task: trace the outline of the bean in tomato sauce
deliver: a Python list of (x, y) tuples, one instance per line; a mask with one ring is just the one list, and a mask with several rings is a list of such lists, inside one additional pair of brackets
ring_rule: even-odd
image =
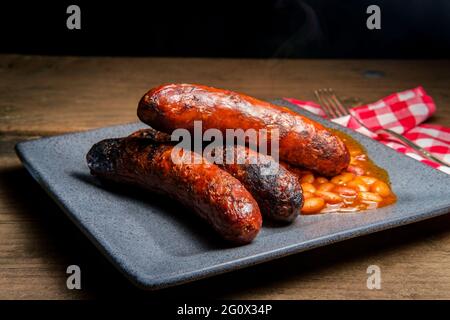
[(369, 157), (364, 147), (351, 137), (337, 130), (332, 130), (346, 145), (351, 156), (351, 160), (348, 168), (338, 175), (330, 178), (324, 177), (319, 174), (283, 163), (284, 166), (299, 177), (303, 191), (304, 204), (300, 214), (315, 214), (333, 212), (355, 212), (383, 207), (395, 203), (396, 197), (391, 188), (388, 173), (383, 169), (376, 165)]

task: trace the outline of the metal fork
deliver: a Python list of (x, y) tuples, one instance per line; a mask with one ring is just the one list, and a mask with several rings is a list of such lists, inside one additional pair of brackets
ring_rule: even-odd
[[(332, 88), (325, 88), (323, 89), (315, 90), (314, 92), (316, 96), (324, 111), (330, 119), (339, 117), (347, 115), (350, 115), (350, 109), (344, 104), (341, 101), (337, 96), (335, 92)], [(410, 140), (392, 130), (388, 129), (381, 129), (374, 132), (377, 134), (381, 133), (387, 135), (391, 138), (399, 142), (412, 148), (423, 156), (442, 165), (446, 166), (450, 166), (449, 164), (438, 158), (434, 156), (426, 150), (421, 147)], [(355, 118), (354, 118), (360, 125), (370, 131), (372, 129), (367, 128), (362, 122)]]

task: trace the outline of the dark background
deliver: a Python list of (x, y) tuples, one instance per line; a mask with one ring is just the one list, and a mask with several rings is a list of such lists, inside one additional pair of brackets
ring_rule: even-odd
[[(0, 53), (14, 53), (67, 55), (182, 56), (217, 57), (272, 57), (343, 58), (450, 58), (450, 0), (389, 0), (379, 1), (369, 0), (267, 0), (153, 1), (74, 1), (2, 1), (0, 8)], [(82, 30), (67, 30), (66, 25), (66, 8), (71, 4), (78, 4), (81, 9)], [(374, 3), (381, 7), (381, 30), (367, 30), (366, 25), (366, 7)]]

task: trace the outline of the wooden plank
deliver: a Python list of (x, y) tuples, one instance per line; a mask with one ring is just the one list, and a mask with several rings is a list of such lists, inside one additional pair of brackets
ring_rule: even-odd
[[(135, 107), (140, 96), (150, 87), (163, 82), (198, 82), (245, 92), (266, 99), (284, 96), (308, 99), (313, 99), (312, 90), (321, 87), (331, 87), (348, 96), (356, 96), (370, 102), (389, 93), (422, 84), (436, 100), (438, 111), (432, 122), (450, 125), (450, 97), (447, 90), (450, 86), (449, 61), (293, 60), (284, 61), (204, 59), (36, 57), (12, 55), (0, 55), (0, 202), (0, 299), (64, 299), (101, 297), (130, 298), (189, 298), (196, 297), (219, 298), (280, 299), (354, 298), (450, 299), (450, 244), (449, 215), (412, 225), (348, 241), (236, 272), (157, 292), (143, 292), (136, 289), (115, 269), (64, 215), (54, 203), (28, 174), (14, 154), (13, 147), (16, 142), (46, 135), (135, 121)], [(66, 289), (66, 267), (72, 263), (82, 267), (83, 290), (73, 291)], [(381, 267), (382, 273), (382, 290), (368, 290), (366, 286), (366, 268), (373, 263)], [(364, 70), (379, 70), (386, 74), (382, 79), (368, 79), (363, 76)]]
[[(290, 97), (313, 100), (313, 90), (322, 87), (333, 87), (343, 95), (358, 97), (366, 101), (373, 101), (393, 92), (423, 85), (435, 99), (441, 111), (450, 109), (448, 90), (450, 83), (450, 61), (385, 61), (359, 60), (271, 60), (134, 58), (39, 57), (8, 55), (1, 55), (0, 60), (0, 120), (2, 124), (1, 132), (19, 132), (47, 134), (82, 130), (109, 125), (135, 121), (137, 102), (147, 89), (162, 83), (173, 82), (194, 82), (241, 91), (261, 98)], [(386, 74), (382, 79), (365, 78), (363, 72), (367, 70), (377, 70)], [(450, 112), (441, 112), (439, 123), (450, 123)]]

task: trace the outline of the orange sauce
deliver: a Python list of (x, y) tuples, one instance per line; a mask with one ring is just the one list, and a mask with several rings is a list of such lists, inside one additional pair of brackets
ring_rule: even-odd
[(329, 129), (345, 143), (349, 151), (351, 158), (350, 164), (347, 169), (339, 175), (334, 177), (324, 177), (312, 172), (298, 167), (294, 167), (290, 165), (284, 164), (289, 170), (298, 176), (302, 185), (304, 199), (304, 204), (301, 214), (315, 214), (333, 212), (356, 212), (383, 207), (392, 204), (396, 202), (396, 197), (391, 188), (388, 172), (375, 164), (369, 157), (364, 147), (358, 142), (346, 134), (340, 131)]

